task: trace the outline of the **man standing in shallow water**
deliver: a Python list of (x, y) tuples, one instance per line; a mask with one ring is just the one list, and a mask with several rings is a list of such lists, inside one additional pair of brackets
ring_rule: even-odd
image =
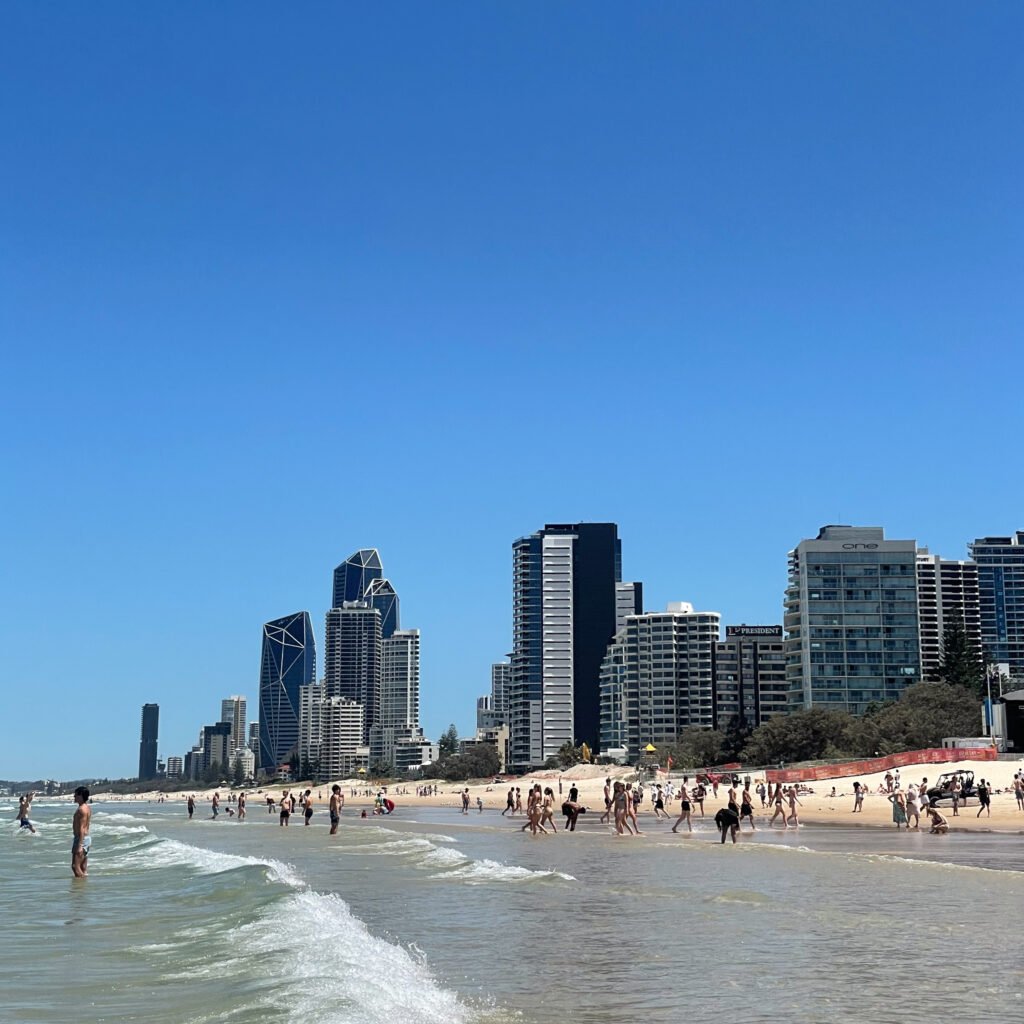
[(21, 796), (19, 803), (18, 817), (19, 823), (19, 830), (27, 829), (34, 835), (36, 831), (29, 817), (31, 809), (31, 805), (34, 795), (33, 791)]
[(87, 876), (87, 859), (91, 843), (91, 837), (89, 833), (91, 817), (91, 809), (88, 805), (89, 795), (89, 789), (81, 785), (74, 791), (74, 798), (77, 808), (73, 818), (72, 872), (75, 877), (83, 878)]

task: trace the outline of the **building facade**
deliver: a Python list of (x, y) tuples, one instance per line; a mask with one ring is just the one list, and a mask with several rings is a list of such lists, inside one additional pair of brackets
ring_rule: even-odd
[(519, 768), (541, 765), (565, 743), (586, 743), (596, 750), (599, 735), (601, 662), (615, 631), (617, 612), (617, 583), (621, 582), (621, 549), (615, 523), (586, 523), (582, 524), (550, 524), (537, 533), (517, 540), (513, 546), (513, 645), (509, 699), (510, 742), (512, 765)]
[(616, 582), (616, 618), (615, 633), (620, 632), (625, 627), (627, 616), (642, 614), (643, 610), (643, 599), (642, 582)]
[(512, 668), (510, 662), (500, 662), (491, 664), (490, 710), (496, 715), (501, 717), (503, 721), (507, 721), (509, 706), (509, 695), (511, 687), (511, 672)]
[(168, 780), (178, 779), (182, 777), (184, 770), (184, 761), (182, 757), (176, 756), (170, 756), (167, 758), (166, 771), (166, 776)]
[(370, 763), (380, 762), (391, 765), (395, 764), (396, 744), (423, 741), (420, 726), (420, 632), (415, 630), (396, 630), (391, 637), (382, 641), (380, 700), (380, 711), (378, 719), (369, 729)]
[(328, 780), (351, 776), (361, 767), (367, 767), (363, 737), (365, 733), (364, 705), (343, 697), (330, 696), (323, 699), (320, 709), (320, 719), (322, 735), (320, 747), (320, 774)]
[(789, 699), (782, 625), (744, 625), (726, 625), (726, 637), (716, 644), (713, 703), (715, 728), (725, 730), (734, 722), (745, 728), (753, 728), (775, 716), (787, 713)]
[(971, 557), (977, 565), (978, 575), (981, 642), (985, 659), (990, 663), (1006, 663), (1009, 667), (1009, 675), (1016, 683), (1024, 678), (1024, 531), (1017, 531), (1013, 535), (978, 538), (969, 547)]
[(153, 779), (157, 777), (157, 757), (159, 722), (159, 704), (149, 703), (142, 705), (139, 765), (138, 779), (143, 780)]
[(943, 637), (946, 626), (955, 621), (963, 627), (968, 643), (980, 661), (982, 652), (978, 568), (975, 562), (944, 559), (921, 548), (917, 554), (918, 608), (922, 678), (934, 681), (940, 680), (943, 657)]
[(288, 759), (297, 746), (299, 726), (299, 689), (316, 681), (315, 641), (308, 612), (299, 612), (264, 624), (262, 641), (259, 700), (259, 770), (268, 774), (276, 774), (278, 767)]
[(789, 555), (789, 579), (785, 597), (785, 647), (790, 709), (824, 707), (862, 714), (871, 703), (898, 699), (905, 687), (921, 678), (919, 629), (917, 608), (916, 541), (885, 539), (882, 527), (823, 526), (815, 539), (803, 540)]
[(247, 737), (246, 732), (247, 725), (246, 718), (246, 698), (242, 696), (232, 696), (221, 701), (221, 710), (220, 721), (230, 722), (232, 726), (231, 743), (232, 752), (240, 746), (245, 746)]
[(325, 695), (325, 688), (322, 683), (301, 687), (299, 699), (299, 734), (298, 749), (300, 765), (306, 763), (317, 764), (321, 762), (321, 747), (323, 736), (321, 712)]
[(714, 674), (716, 645), (719, 639), (720, 615), (716, 612), (698, 612), (687, 602), (671, 602), (666, 611), (628, 616), (624, 627), (607, 648), (600, 675), (600, 749), (635, 762), (644, 746), (674, 742), (684, 727), (711, 727), (714, 723)]
[(203, 726), (200, 759), (197, 769), (197, 773), (200, 777), (215, 765), (219, 765), (221, 777), (226, 779), (230, 775), (231, 755), (231, 725), (228, 721)]
[(361, 704), (364, 709), (364, 743), (368, 741), (369, 729), (379, 722), (381, 697), (382, 645), (380, 610), (371, 607), (364, 601), (348, 601), (326, 613), (324, 657), (324, 681), (327, 696), (343, 698)]

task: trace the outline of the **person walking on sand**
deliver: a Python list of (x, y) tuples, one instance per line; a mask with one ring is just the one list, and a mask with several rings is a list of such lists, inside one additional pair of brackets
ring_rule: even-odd
[(686, 822), (688, 831), (692, 832), (691, 815), (691, 806), (688, 788), (688, 777), (684, 776), (680, 788), (681, 810), (678, 818), (671, 830), (673, 832), (678, 832), (678, 826), (684, 821)]
[(478, 810), (478, 813), (482, 813), (484, 808), (482, 797), (479, 794), (476, 799), (477, 806)]
[(77, 878), (83, 878), (87, 876), (87, 860), (91, 844), (90, 828), (91, 818), (91, 809), (88, 804), (90, 794), (88, 788), (81, 786), (74, 791), (74, 800), (77, 806), (73, 819), (73, 838), (71, 864), (72, 873)]
[(905, 797), (901, 790), (896, 789), (888, 798), (892, 804), (892, 818), (898, 830), (902, 824), (907, 824), (906, 806)]
[(192, 821), (195, 808), (195, 798), (193, 794), (190, 794), (187, 799), (186, 803), (187, 809), (188, 819)]
[(976, 817), (980, 818), (983, 811), (985, 812), (987, 817), (990, 817), (990, 806), (991, 800), (990, 791), (990, 784), (983, 779), (981, 779), (977, 788), (977, 793), (980, 805)]
[(959, 816), (959, 806), (962, 789), (960, 777), (955, 775), (952, 781), (951, 789), (953, 812), (953, 816)]
[(757, 830), (754, 824), (752, 795), (748, 786), (745, 786), (741, 794), (741, 798), (739, 818), (740, 825), (744, 817), (748, 818), (750, 822), (752, 831)]
[(796, 784), (789, 787), (788, 795), (789, 813), (786, 819), (787, 823), (796, 826), (800, 826), (797, 809), (797, 805), (802, 803), (798, 798)]
[(519, 787), (516, 787), (515, 792), (515, 808), (514, 813), (518, 813), (522, 812), (522, 808), (521, 791)]
[(510, 787), (507, 796), (506, 806), (502, 813), (503, 817), (507, 812), (511, 815), (515, 815), (515, 792), (514, 787)]
[(603, 791), (603, 795), (605, 807), (605, 811), (599, 820), (602, 823), (608, 822), (612, 811), (612, 784), (609, 776), (605, 781)]
[(19, 831), (28, 829), (30, 833), (35, 834), (36, 830), (30, 819), (31, 804), (34, 796), (34, 792), (28, 792), (19, 799), (19, 807), (17, 816), (19, 823)]
[(784, 800), (784, 794), (782, 784), (778, 783), (776, 786), (773, 799), (774, 805), (774, 812), (769, 824), (772, 828), (776, 819), (781, 816), (783, 828), (787, 828), (786, 818), (783, 800)]
[(657, 784), (654, 796), (654, 812), (656, 818), (664, 817), (666, 820), (670, 817), (665, 810), (664, 801), (664, 795), (661, 784)]
[(1019, 810), (1024, 811), (1024, 780), (1019, 775), (1015, 775), (1013, 785), (1016, 802)]
[(756, 787), (756, 791), (760, 800), (762, 809), (767, 808), (766, 795), (766, 787), (764, 782), (762, 779)]
[(307, 789), (304, 794), (305, 798), (303, 811), (304, 817), (304, 826), (309, 826), (314, 812), (313, 805), (314, 802), (311, 795), (311, 790)]

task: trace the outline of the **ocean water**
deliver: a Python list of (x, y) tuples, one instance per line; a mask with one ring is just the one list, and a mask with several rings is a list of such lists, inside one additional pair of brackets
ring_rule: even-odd
[(1024, 837), (987, 834), (933, 836), (868, 829), (808, 827), (786, 834), (762, 832), (722, 847), (709, 822), (691, 837), (671, 836), (663, 826), (635, 839), (615, 839), (589, 819), (577, 834), (532, 838), (493, 811), (478, 815), (404, 805), (390, 818), (361, 820), (346, 814), (339, 835), (330, 838), (323, 812), (310, 827), (278, 828), (277, 819), (254, 807), (248, 822), (187, 820), (180, 805), (95, 804), (90, 875), (83, 883), (69, 875), (71, 805), (42, 802), (32, 809), (40, 835), (18, 834), (11, 804), (0, 804), (0, 891), (3, 895), (0, 1022), (74, 1022), (392, 1024), (423, 1022), (591, 1022), (709, 1020), (870, 1023), (930, 1021), (942, 1019), (1024, 1021), (1024, 973), (1019, 926), (1024, 888)]

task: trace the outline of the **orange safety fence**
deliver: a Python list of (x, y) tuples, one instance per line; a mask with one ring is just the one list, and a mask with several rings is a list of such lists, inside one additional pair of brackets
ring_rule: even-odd
[(785, 783), (820, 781), (856, 775), (866, 775), (888, 770), (916, 765), (974, 760), (985, 761), (998, 759), (995, 747), (988, 746), (979, 748), (931, 748), (845, 763), (793, 769), (768, 769), (765, 773), (768, 782)]

